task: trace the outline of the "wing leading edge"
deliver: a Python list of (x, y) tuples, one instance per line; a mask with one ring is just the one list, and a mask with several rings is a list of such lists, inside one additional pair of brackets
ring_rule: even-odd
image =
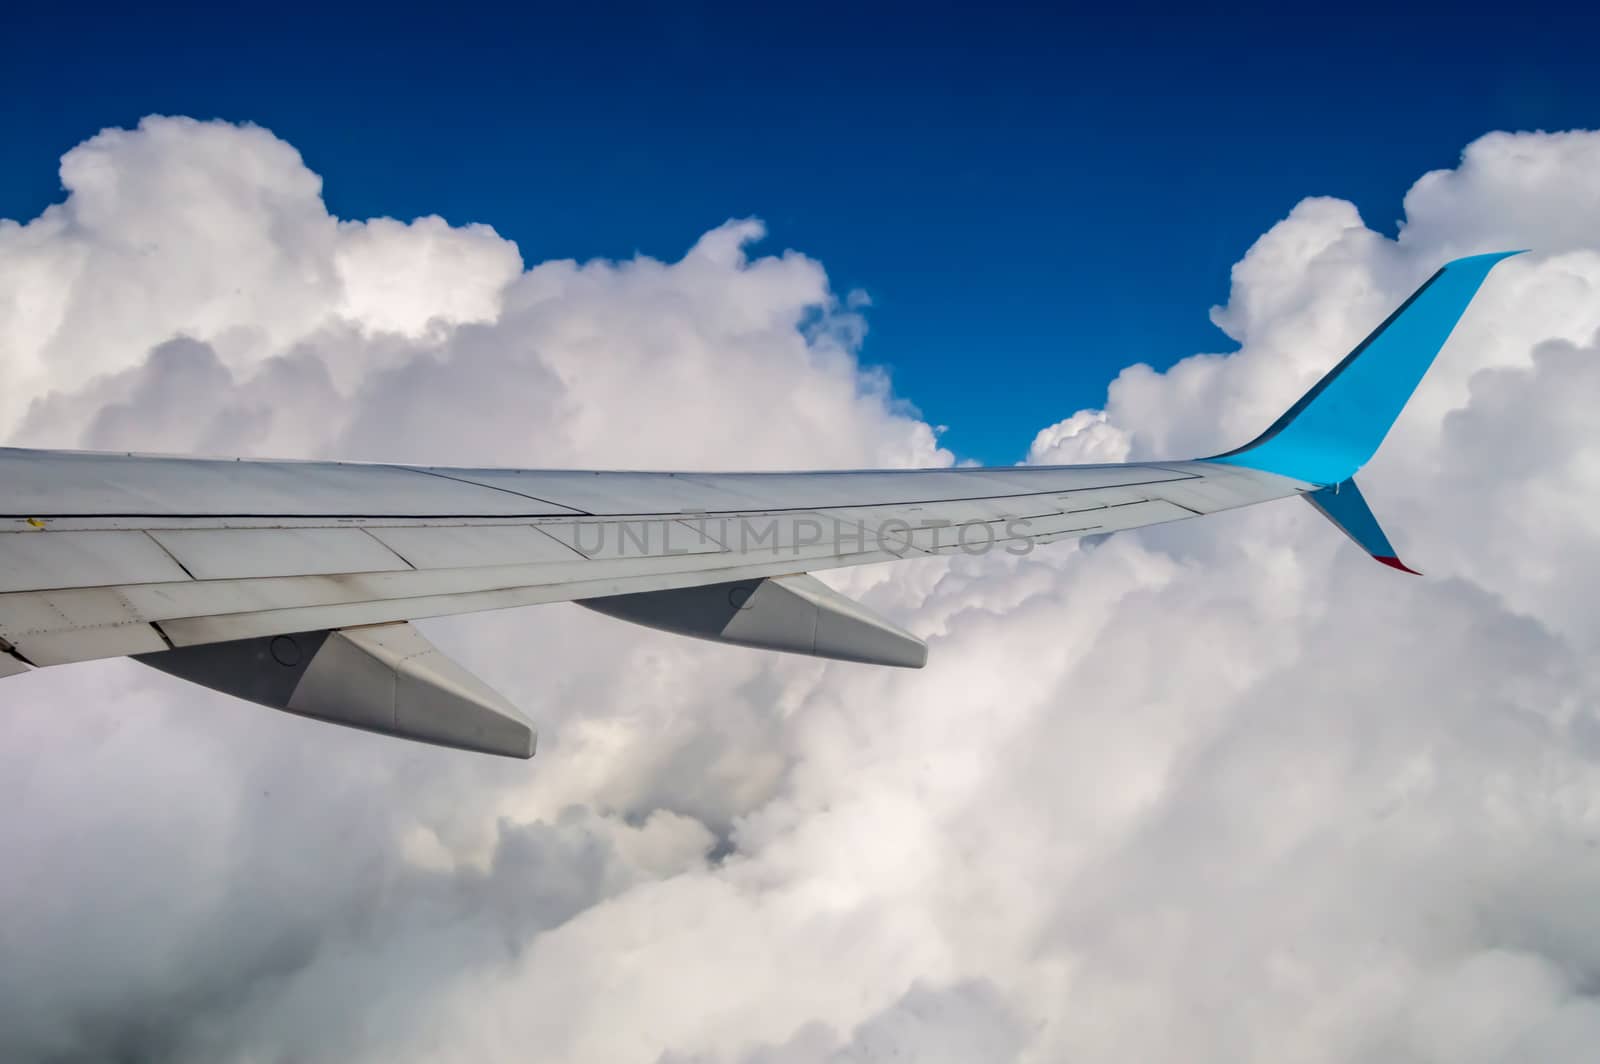
[[(803, 574), (829, 568), (959, 552), (1028, 551), (1041, 543), (1177, 520), (1296, 495), (1308, 495), (1348, 481), (1375, 449), (1494, 261), (1482, 256), (1448, 265), (1254, 444), (1212, 459), (1111, 465), (789, 473), (657, 473), (460, 469), (326, 462), (277, 462), (0, 449), (0, 678), (45, 666), (123, 654), (227, 693), (324, 720), (482, 752), (531, 757), (534, 731), (503, 699), (423, 641), (410, 619), (571, 600), (619, 618), (700, 638), (845, 660), (920, 667), (927, 649), (910, 634)], [(272, 657), (285, 640), (303, 649), (292, 668)], [(1374, 541), (1364, 522), (1340, 521), (1361, 542)]]

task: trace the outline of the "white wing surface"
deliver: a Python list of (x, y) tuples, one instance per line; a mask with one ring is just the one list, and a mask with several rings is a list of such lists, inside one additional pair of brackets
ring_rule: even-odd
[(1309, 485), (1259, 471), (1204, 462), (1078, 467), (753, 474), (592, 473), (414, 468), (360, 464), (236, 461), (0, 449), (0, 637), (13, 655), (37, 666), (255, 637), (374, 624), (512, 606), (661, 591), (964, 550), (1027, 549), (1037, 543), (1176, 520), (1312, 490)]
[(377, 731), (493, 753), (531, 756), (534, 731), (505, 701), (425, 642), (408, 620), (540, 603), (576, 601), (625, 620), (723, 642), (880, 664), (921, 666), (926, 653), (921, 641), (804, 575), (815, 570), (964, 551), (1027, 550), (1039, 544), (1177, 520), (1312, 492), (1323, 510), (1365, 546), (1376, 527), (1341, 462), (1346, 451), (1325, 440), (1366, 386), (1392, 399), (1395, 334), (1413, 364), (1417, 345), (1429, 348), (1398, 402), (1402, 405), (1491, 265), (1480, 258), (1449, 264), (1257, 443), (1217, 459), (1112, 465), (781, 473), (644, 473), (435, 468), (351, 463), (260, 461), (0, 449), (0, 674), (124, 654), (210, 687), (286, 710)]

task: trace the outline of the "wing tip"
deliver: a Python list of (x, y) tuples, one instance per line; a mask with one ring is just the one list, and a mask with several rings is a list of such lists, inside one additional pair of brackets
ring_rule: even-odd
[(1502, 260), (1527, 253), (1530, 249), (1519, 249), (1484, 253), (1459, 257), (1444, 264), (1446, 269), (1454, 267), (1463, 267), (1478, 264), (1487, 269)]
[(1420, 572), (1411, 568), (1402, 562), (1397, 556), (1372, 554), (1374, 560), (1399, 571), (1413, 575), (1422, 576)]
[(1253, 468), (1313, 484), (1331, 486), (1353, 477), (1373, 456), (1496, 264), (1523, 251), (1498, 251), (1460, 257), (1445, 263), (1386, 319), (1260, 435), (1246, 445), (1205, 459)]

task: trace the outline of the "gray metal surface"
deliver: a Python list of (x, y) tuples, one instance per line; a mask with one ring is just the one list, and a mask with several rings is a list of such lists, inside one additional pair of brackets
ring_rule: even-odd
[(0, 517), (20, 520), (77, 517), (251, 518), (444, 518), (518, 516), (680, 514), (690, 512), (731, 513), (931, 502), (1082, 491), (1122, 485), (1156, 485), (1217, 478), (1248, 471), (1198, 462), (1077, 466), (752, 473), (683, 473), (426, 468), (354, 463), (212, 459), (0, 448)]
[(0, 592), (183, 580), (189, 576), (148, 534), (138, 531), (81, 531), (49, 532), (31, 528), (27, 530), (0, 533)]
[(143, 664), (208, 688), (259, 704), (282, 709), (288, 706), (305, 672), (328, 638), (329, 632), (317, 631), (173, 649), (133, 656)]
[[(12, 501), (37, 488), (42, 468), (59, 477), (54, 494), (71, 516), (0, 519), (0, 635), (25, 661), (41, 665), (215, 642), (531, 604), (681, 588), (910, 557), (989, 549), (1021, 549), (1078, 535), (1098, 534), (1301, 493), (1307, 486), (1268, 474), (1205, 463), (980, 470), (691, 475), (506, 472), (459, 470), (431, 473), (378, 466), (236, 462), (44, 453), (37, 468), (21, 459), (32, 452), (0, 451), (0, 478), (21, 467), (31, 470), (19, 495), (1, 478), (0, 494)], [(476, 503), (528, 500), (536, 488), (570, 503), (617, 511), (710, 509), (747, 498), (748, 511), (637, 518), (589, 516), (543, 502), (544, 516), (407, 516), (468, 492)], [(287, 508), (293, 482), (304, 478), (308, 491), (296, 517), (223, 515), (239, 495), (199, 496), (183, 469), (207, 486), (224, 470), (240, 481), (270, 484), (269, 502)], [(333, 487), (346, 517), (309, 517)], [(149, 515), (96, 511), (137, 497)], [(172, 515), (210, 500), (215, 514)], [(493, 486), (464, 483), (470, 476), (495, 481)], [(108, 495), (101, 490), (108, 477), (120, 486)]]
[(31, 671), (31, 666), (11, 655), (9, 651), (0, 647), (0, 678), (15, 675), (19, 675), (25, 672)]
[(619, 619), (678, 634), (736, 645), (869, 664), (922, 668), (927, 662), (927, 647), (923, 641), (807, 574), (792, 575), (580, 600), (578, 604)]
[(305, 632), (168, 650), (135, 657), (142, 663), (220, 692), (317, 720), (444, 746), (519, 758), (533, 757), (537, 738), (532, 725), (505, 699), (437, 650), (409, 623), (399, 623), (374, 628)]
[(503, 470), (431, 470), (334, 463), (226, 461), (0, 450), (0, 678), (34, 667), (124, 654), (211, 688), (304, 716), (447, 746), (521, 757), (532, 756), (534, 730), (504, 699), (434, 649), (407, 622), (418, 618), (570, 600), (629, 621), (724, 643), (883, 665), (921, 667), (928, 656), (923, 642), (803, 573), (813, 570), (966, 551), (1023, 550), (1055, 540), (1174, 520), (1303, 493), (1313, 486), (1270, 474), (1205, 462), (1073, 467), (750, 474), (595, 473)]
[(428, 643), (409, 623), (335, 632), (315, 657), (287, 706), (289, 711), (432, 744), (520, 758), (532, 758), (536, 747), (536, 731), (507, 700)]
[(620, 558), (719, 553), (725, 549), (719, 542), (707, 536), (698, 524), (672, 519), (632, 520), (574, 519), (548, 522), (540, 526), (541, 532), (557, 541), (579, 556), (597, 560), (614, 560)]
[(415, 569), (439, 569), (563, 562), (582, 558), (581, 554), (530, 525), (457, 525), (438, 527), (394, 527), (369, 529), (368, 533)]
[(509, 515), (568, 513), (568, 508), (403, 467), (352, 463), (233, 460), (0, 448), (0, 514), (19, 518), (119, 514), (168, 517), (190, 515), (360, 516), (378, 514), (448, 517), (464, 514)]
[(262, 577), (377, 572), (411, 568), (405, 560), (360, 528), (280, 528), (276, 529), (187, 529), (155, 531), (149, 534), (195, 579), (203, 581)]
[(71, 626), (64, 622), (41, 630), (10, 634), (14, 652), (38, 667), (66, 664), (78, 661), (157, 652), (171, 645), (153, 624), (135, 622), (84, 627)]

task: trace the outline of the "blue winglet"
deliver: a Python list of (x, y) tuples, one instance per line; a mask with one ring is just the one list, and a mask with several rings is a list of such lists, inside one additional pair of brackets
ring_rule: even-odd
[(1352, 540), (1376, 560), (1395, 569), (1415, 575), (1422, 575), (1401, 562), (1355, 482), (1351, 480), (1302, 496)]
[(1255, 441), (1210, 459), (1270, 472), (1315, 484), (1334, 485), (1347, 481), (1372, 457), (1491, 269), (1500, 261), (1520, 251), (1476, 255), (1452, 261), (1441, 268), (1372, 333)]

